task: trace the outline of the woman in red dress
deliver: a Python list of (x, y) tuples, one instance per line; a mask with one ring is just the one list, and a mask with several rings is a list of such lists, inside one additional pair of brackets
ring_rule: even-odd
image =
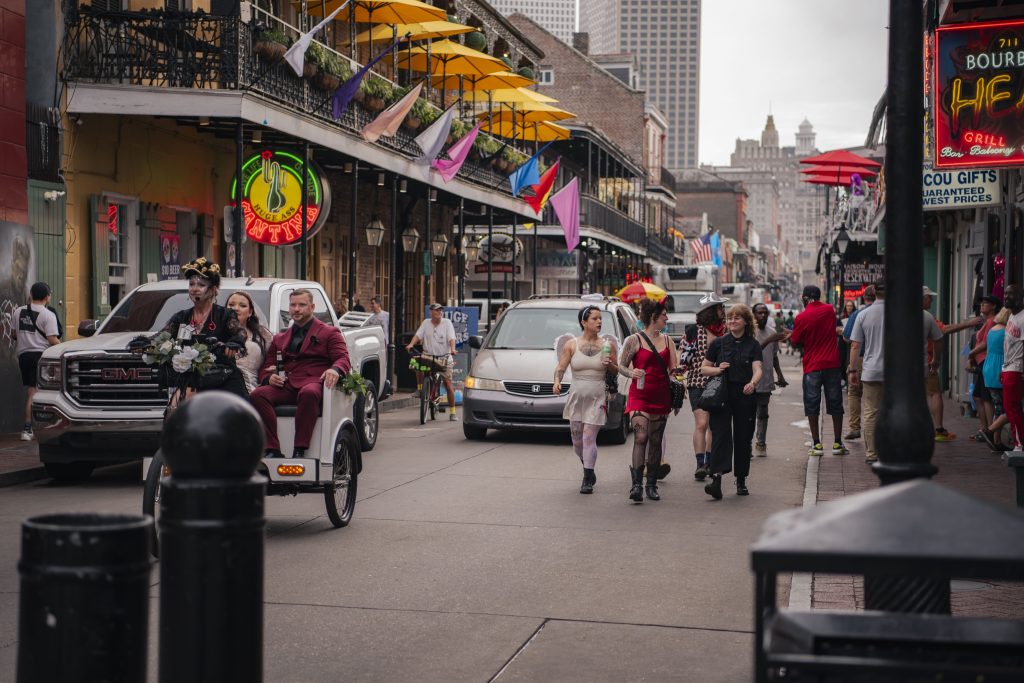
[(629, 336), (624, 343), (619, 366), (631, 368), (633, 379), (629, 389), (626, 411), (630, 416), (634, 437), (631, 472), (632, 484), (629, 498), (638, 503), (643, 501), (643, 478), (645, 462), (647, 466), (646, 496), (650, 500), (660, 500), (657, 485), (664, 433), (671, 407), (671, 398), (667, 368), (675, 368), (678, 362), (675, 347), (668, 335), (661, 332), (667, 324), (668, 316), (664, 303), (642, 298), (639, 305), (639, 317), (645, 327), (643, 331)]

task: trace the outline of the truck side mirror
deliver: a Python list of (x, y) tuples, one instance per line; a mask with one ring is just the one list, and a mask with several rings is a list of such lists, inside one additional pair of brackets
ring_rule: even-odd
[(92, 337), (96, 332), (99, 321), (94, 319), (81, 320), (78, 326), (78, 335), (82, 337)]
[(473, 336), (468, 336), (468, 343), (471, 348), (478, 350), (482, 348), (483, 338), (484, 337), (477, 335)]

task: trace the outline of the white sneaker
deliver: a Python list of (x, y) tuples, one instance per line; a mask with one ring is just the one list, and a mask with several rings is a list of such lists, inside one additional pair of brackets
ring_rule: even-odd
[(20, 439), (23, 441), (31, 441), (34, 437), (32, 430), (28, 429), (21, 432)]
[(453, 422), (458, 420), (456, 413), (452, 412), (450, 413), (449, 414), (449, 421), (453, 421)]

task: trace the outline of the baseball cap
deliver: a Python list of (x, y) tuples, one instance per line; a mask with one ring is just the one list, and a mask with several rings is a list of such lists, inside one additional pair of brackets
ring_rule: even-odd
[(932, 290), (925, 284), (922, 289), (922, 296), (936, 296), (939, 294)]
[(436, 310), (443, 310), (443, 305), (439, 303), (433, 303), (429, 305), (429, 310), (433, 311)]
[(980, 302), (985, 302), (990, 303), (996, 306), (1002, 306), (1002, 301), (997, 297), (993, 295), (985, 295), (980, 298)]

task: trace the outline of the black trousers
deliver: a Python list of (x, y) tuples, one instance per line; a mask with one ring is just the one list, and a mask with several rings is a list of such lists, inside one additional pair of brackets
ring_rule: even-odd
[(728, 401), (723, 408), (710, 412), (709, 422), (712, 435), (712, 448), (710, 470), (712, 474), (724, 474), (735, 470), (735, 477), (745, 477), (749, 474), (753, 436), (755, 431), (757, 404), (756, 394), (743, 395), (743, 384), (728, 382)]

